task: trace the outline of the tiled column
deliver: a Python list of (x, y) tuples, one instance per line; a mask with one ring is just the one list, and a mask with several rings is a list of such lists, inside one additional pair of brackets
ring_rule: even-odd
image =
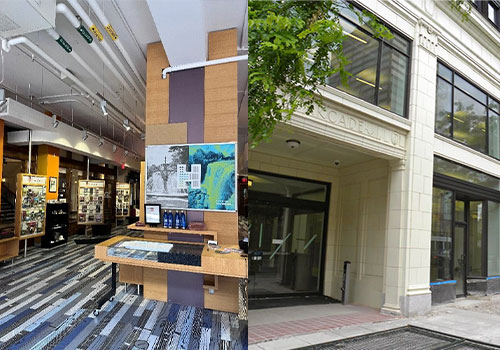
[[(407, 146), (407, 160), (403, 170), (397, 166), (392, 168), (390, 187), (390, 197), (388, 201), (388, 226), (386, 238), (386, 262), (384, 283), (385, 299), (383, 310), (408, 315), (420, 314), (429, 311), (431, 306), (431, 296), (429, 286), (432, 203), (433, 154), (436, 88), (436, 77), (438, 32), (423, 20), (419, 20), (416, 27), (412, 58), (409, 118), (412, 123)], [(402, 188), (401, 197), (396, 193)], [(396, 218), (401, 213), (401, 219)], [(399, 179), (402, 172), (403, 178)]]

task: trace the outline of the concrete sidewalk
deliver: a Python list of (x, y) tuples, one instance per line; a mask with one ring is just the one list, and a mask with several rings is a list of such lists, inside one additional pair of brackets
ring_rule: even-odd
[[(304, 322), (300, 315), (300, 309), (288, 308), (281, 308), (251, 311), (249, 315), (249, 350), (292, 349), (347, 338), (409, 325), (421, 327), (445, 333), (456, 336), (479, 341), (496, 345), (500, 345), (500, 295), (484, 297), (472, 297), (458, 300), (453, 303), (433, 307), (432, 311), (427, 315), (409, 318), (392, 318), (372, 320), (344, 326), (333, 325), (329, 328), (311, 332), (297, 332), (293, 334), (285, 335), (281, 338), (267, 341), (257, 340), (254, 335), (253, 342), (250, 334), (266, 325), (270, 327), (275, 321), (284, 320), (286, 314), (290, 315), (289, 323)], [(350, 314), (363, 313), (370, 317), (379, 314), (372, 309), (349, 305), (333, 304), (329, 305), (318, 305), (319, 309), (315, 311), (337, 317), (342, 317)], [(265, 320), (262, 312), (267, 311), (268, 316)], [(305, 317), (309, 316), (309, 311), (305, 311)], [(254, 316), (257, 311), (260, 312)]]

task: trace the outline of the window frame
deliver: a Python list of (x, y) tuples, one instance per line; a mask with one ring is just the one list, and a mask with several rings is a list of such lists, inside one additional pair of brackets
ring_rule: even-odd
[[(374, 104), (360, 97), (340, 89), (334, 86), (327, 84), (327, 86), (340, 90), (350, 95), (388, 111), (402, 118), (409, 119), (409, 107), (411, 79), (412, 58), (413, 48), (412, 44), (413, 40), (405, 34), (402, 33), (386, 22), (381, 20), (377, 15), (378, 20), (393, 33), (408, 41), (408, 53), (404, 52), (385, 39), (376, 38), (372, 33), (350, 19), (351, 18), (346, 17), (339, 13), (338, 15), (341, 19), (346, 21), (365, 34), (378, 42), (378, 54), (376, 66), (376, 74)], [(395, 50), (407, 58), (406, 82), (404, 102), (403, 115), (399, 114), (389, 109), (379, 106), (379, 90), (381, 66), (381, 60), (384, 44), (388, 45), (391, 49)], [(365, 10), (371, 13), (373, 13), (366, 8), (354, 3), (350, 0), (346, 0), (345, 3), (352, 6), (360, 11)]]
[[(496, 160), (500, 160), (500, 154), (498, 158), (490, 154), (490, 110), (500, 115), (500, 106), (497, 111), (489, 107), (490, 103), (490, 99), (498, 103), (499, 99), (490, 94), (480, 87), (473, 83), (466, 77), (438, 58), (436, 66), (436, 100), (438, 89), (437, 83), (440, 78), (451, 85), (452, 89), (451, 100), (452, 100), (451, 111), (451, 115), (450, 136), (442, 134), (436, 130), (436, 124), (435, 122), (434, 132), (439, 135), (452, 140), (478, 152)], [(457, 89), (464, 94), (486, 108), (485, 135), (485, 151), (483, 152), (473, 147), (454, 137), (454, 116), (455, 112), (454, 108), (455, 98), (455, 89)], [(455, 75), (457, 75), (466, 82), (474, 87), (486, 95), (486, 105), (471, 94), (455, 84)], [(439, 66), (440, 64), (452, 72), (451, 82), (439, 74)], [(436, 121), (437, 110), (436, 110), (434, 120)], [(499, 145), (500, 143), (500, 136), (499, 138)]]

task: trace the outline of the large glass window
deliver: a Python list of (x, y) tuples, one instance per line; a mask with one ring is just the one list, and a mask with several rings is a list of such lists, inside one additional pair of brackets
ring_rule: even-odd
[(453, 208), (453, 192), (438, 188), (433, 188), (432, 230), (431, 241), (431, 282), (443, 280), (448, 280), (452, 279), (451, 262), (452, 243), (453, 223), (453, 218), (452, 214)]
[[(327, 84), (391, 111), (406, 118), (407, 94), (410, 45), (410, 41), (393, 31), (394, 38), (384, 41), (374, 37), (368, 27), (359, 23), (356, 15), (348, 9), (342, 9), (340, 18), (340, 22), (343, 28), (345, 37), (343, 44), (343, 53), (349, 62), (346, 66), (346, 70), (351, 74), (345, 86), (342, 82), (338, 73), (327, 79)], [(336, 67), (339, 63), (332, 58), (332, 66)]]
[(500, 179), (470, 168), (461, 165), (439, 157), (434, 157), (434, 172), (445, 175), (475, 184), (495, 190), (500, 190)]
[(491, 276), (500, 275), (500, 203), (489, 201), (488, 204), (488, 268), (488, 275)]
[(436, 133), (451, 138), (483, 153), (488, 154), (498, 159), (500, 158), (499, 106), (497, 101), (469, 82), (442, 64), (438, 62), (438, 69), (436, 103), (435, 129)]

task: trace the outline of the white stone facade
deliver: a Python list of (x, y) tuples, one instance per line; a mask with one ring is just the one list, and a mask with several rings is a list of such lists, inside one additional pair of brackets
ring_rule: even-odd
[(328, 223), (323, 291), (325, 295), (339, 299), (344, 259), (352, 261), (350, 302), (367, 305), (393, 313), (407, 315), (425, 313), (431, 309), (430, 274), (430, 260), (433, 176), (433, 157), (438, 155), (497, 177), (500, 173), (500, 161), (434, 133), (436, 90), (436, 71), (438, 59), (460, 73), (496, 99), (500, 99), (500, 32), (492, 26), (474, 9), (468, 22), (461, 22), (459, 15), (451, 10), (447, 1), (415, 0), (371, 1), (357, 2), (392, 27), (412, 40), (408, 119), (402, 117), (333, 88), (324, 87), (323, 94), (327, 111), (317, 110), (309, 116), (299, 113), (288, 123), (295, 128), (331, 141), (332, 147), (340, 144), (353, 150), (374, 156), (377, 159), (342, 168), (311, 162), (297, 161), (291, 156), (281, 156), (257, 149), (249, 151), (249, 168), (273, 173), (329, 182), (331, 186), (330, 209)]

